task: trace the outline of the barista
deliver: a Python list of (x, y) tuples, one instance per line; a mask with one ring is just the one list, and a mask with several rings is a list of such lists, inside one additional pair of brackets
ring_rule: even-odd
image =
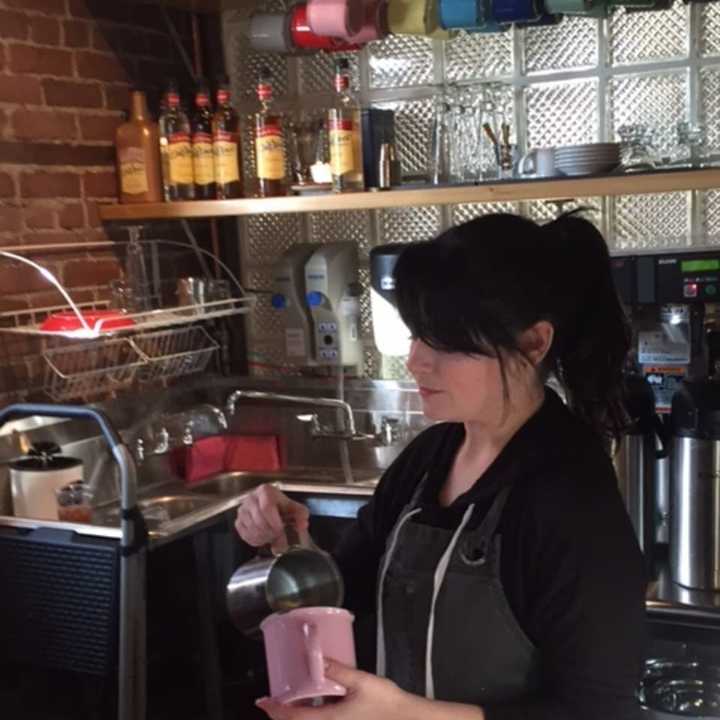
[[(414, 337), (407, 365), (417, 382), (426, 417), (437, 422), (418, 436), (385, 473), (371, 502), (362, 511), (335, 554), (346, 581), (348, 608), (357, 613), (377, 610), (377, 654), (375, 675), (331, 663), (326, 674), (348, 688), (348, 695), (338, 703), (319, 708), (282, 706), (266, 698), (257, 703), (274, 720), (616, 720), (639, 717), (635, 691), (643, 656), (645, 582), (641, 555), (618, 490), (607, 441), (620, 435), (625, 419), (621, 396), (622, 365), (629, 346), (629, 331), (614, 288), (606, 243), (592, 224), (571, 214), (544, 225), (517, 216), (502, 214), (482, 217), (451, 229), (429, 242), (408, 245), (395, 267), (399, 312)], [(271, 487), (256, 490), (238, 511), (236, 527), (242, 539), (255, 547), (279, 540), (288, 517), (307, 530), (308, 510)], [(544, 384), (551, 375), (561, 384), (568, 405)]]

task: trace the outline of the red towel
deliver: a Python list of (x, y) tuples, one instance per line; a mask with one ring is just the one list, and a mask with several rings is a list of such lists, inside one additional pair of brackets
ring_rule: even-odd
[(200, 439), (190, 446), (179, 448), (173, 451), (172, 463), (177, 474), (184, 479), (186, 485), (193, 485), (211, 476), (230, 471), (275, 471), (280, 469), (279, 445), (277, 435), (230, 435), (228, 436), (213, 436)]

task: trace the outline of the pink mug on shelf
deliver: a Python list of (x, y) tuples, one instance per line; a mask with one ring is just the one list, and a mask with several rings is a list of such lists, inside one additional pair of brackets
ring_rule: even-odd
[(364, 20), (364, 9), (362, 0), (307, 0), (307, 18), (310, 28), (316, 35), (333, 37), (346, 40), (360, 31)]
[(325, 676), (325, 659), (331, 659), (352, 667), (356, 667), (355, 647), (352, 627), (354, 616), (344, 609), (333, 607), (307, 607), (270, 615), (261, 624), (265, 647), (271, 697), (277, 701), (286, 704), (326, 697), (337, 697), (346, 695), (346, 688)]
[(388, 9), (387, 0), (365, 0), (364, 11), (364, 18), (362, 26), (358, 32), (349, 38), (349, 42), (360, 45), (383, 38), (388, 34)]

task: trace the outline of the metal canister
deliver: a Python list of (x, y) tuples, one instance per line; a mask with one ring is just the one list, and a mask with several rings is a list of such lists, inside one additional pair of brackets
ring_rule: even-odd
[(674, 396), (672, 404), (673, 454), (670, 553), (670, 570), (673, 581), (686, 587), (704, 590), (720, 590), (720, 383), (709, 381), (684, 382)]

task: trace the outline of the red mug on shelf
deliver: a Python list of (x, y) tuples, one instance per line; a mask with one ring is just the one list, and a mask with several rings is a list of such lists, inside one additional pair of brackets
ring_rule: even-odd
[(307, 18), (307, 3), (296, 4), (291, 10), (290, 29), (291, 40), (296, 49), (303, 50), (323, 50), (331, 52), (346, 52), (360, 49), (360, 45), (348, 43), (336, 38), (318, 35), (312, 31)]

